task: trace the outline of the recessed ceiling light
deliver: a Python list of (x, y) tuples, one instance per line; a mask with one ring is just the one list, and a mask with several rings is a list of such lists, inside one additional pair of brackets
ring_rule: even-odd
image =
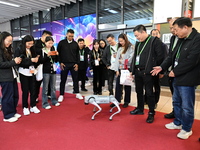
[(7, 5), (15, 7), (20, 7), (20, 5), (15, 4), (7, 2), (1, 1), (0, 2), (2, 4)]
[(135, 13), (139, 13), (141, 11), (136, 10), (138, 11), (134, 11)]

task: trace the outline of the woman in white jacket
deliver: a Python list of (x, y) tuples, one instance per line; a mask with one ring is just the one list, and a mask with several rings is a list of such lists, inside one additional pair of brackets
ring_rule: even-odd
[[(117, 78), (116, 81), (115, 97), (118, 101), (119, 103), (121, 102), (122, 92), (123, 85), (120, 85), (120, 74), (121, 70), (128, 69), (130, 68), (130, 63), (131, 65), (132, 58), (134, 51), (133, 46), (129, 41), (126, 35), (126, 34), (121, 33), (118, 37), (119, 45), (116, 58), (115, 69)], [(131, 86), (126, 86), (125, 84), (124, 88), (125, 92), (124, 99), (124, 103), (123, 107), (126, 108), (130, 102), (131, 98)], [(111, 106), (112, 108), (112, 105)]]

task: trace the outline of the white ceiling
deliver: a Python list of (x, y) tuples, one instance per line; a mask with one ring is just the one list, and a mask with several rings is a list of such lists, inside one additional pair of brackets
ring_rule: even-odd
[(34, 13), (35, 12), (36, 12), (52, 8), (54, 8), (57, 6), (68, 4), (70, 4), (70, 2), (72, 2), (76, 3), (76, 0), (0, 0), (0, 1), (7, 2), (14, 4), (20, 5), (20, 7), (15, 7), (3, 4), (0, 3), (0, 23), (6, 22), (15, 18), (19, 18), (19, 17)]

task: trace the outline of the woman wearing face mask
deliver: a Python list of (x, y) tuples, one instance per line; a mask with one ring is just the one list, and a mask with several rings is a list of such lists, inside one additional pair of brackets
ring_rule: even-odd
[(48, 85), (50, 82), (51, 92), (51, 101), (52, 105), (57, 106), (61, 105), (59, 104), (56, 98), (56, 88), (55, 90), (56, 84), (56, 67), (55, 62), (57, 62), (58, 58), (57, 56), (58, 54), (57, 50), (56, 52), (53, 46), (54, 42), (53, 38), (51, 36), (47, 36), (45, 39), (45, 47), (42, 49), (40, 57), (41, 55), (41, 59), (42, 57), (41, 61), (43, 64), (43, 81), (42, 98), (42, 107), (46, 109), (50, 109), (51, 107), (48, 102), (48, 94), (47, 96), (48, 90)]
[[(121, 33), (118, 37), (119, 45), (116, 58), (115, 69), (117, 78), (116, 81), (115, 98), (119, 101), (117, 102), (121, 102), (122, 91), (123, 85), (120, 85), (120, 71), (124, 69), (130, 68), (130, 66), (134, 50), (132, 45), (129, 41), (126, 35), (126, 34)], [(126, 85), (124, 86), (125, 94), (124, 99), (124, 103), (123, 107), (126, 108), (130, 102), (131, 98), (131, 86), (126, 86)], [(113, 106), (112, 104), (111, 108)]]
[[(20, 65), (19, 66), (19, 72), (21, 85), (22, 95), (22, 99), (23, 111), (24, 115), (29, 115), (31, 111), (32, 112), (34, 113), (38, 113), (41, 111), (37, 108), (36, 103), (36, 93), (35, 88), (36, 78), (35, 76), (36, 72), (35, 68), (36, 68), (38, 64), (37, 64), (39, 56), (36, 55), (34, 47), (34, 40), (33, 36), (29, 35), (26, 35), (22, 40), (21, 44), (19, 46), (16, 50), (15, 52), (15, 56), (20, 57), (18, 56), (22, 57), (22, 61)], [(30, 111), (29, 111), (28, 98), (30, 92)]]
[(93, 70), (93, 89), (94, 95), (98, 95), (96, 94), (102, 95), (102, 81), (103, 67), (102, 56), (102, 52), (99, 48), (99, 40), (94, 40), (93, 43), (93, 48), (91, 52), (90, 53), (90, 69), (91, 73)]
[(13, 58), (12, 55), (13, 53), (11, 45), (12, 43), (12, 36), (10, 33), (6, 32), (2, 32), (0, 35), (0, 83), (2, 95), (2, 110), (4, 118), (3, 121), (8, 122), (14, 122), (18, 120), (21, 116), (20, 114), (17, 114), (17, 110), (16, 109), (18, 102), (19, 97), (18, 92), (18, 87), (16, 77), (17, 79), (17, 73), (15, 67), (17, 65), (21, 63), (21, 58), (19, 57)]

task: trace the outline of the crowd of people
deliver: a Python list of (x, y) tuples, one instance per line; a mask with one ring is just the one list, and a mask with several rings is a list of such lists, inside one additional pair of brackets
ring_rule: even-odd
[[(164, 126), (168, 129), (181, 129), (177, 136), (182, 139), (187, 139), (192, 133), (192, 126), (194, 119), (195, 88), (200, 82), (199, 78), (200, 70), (200, 35), (196, 29), (192, 28), (192, 23), (190, 19), (185, 17), (180, 18), (175, 18), (170, 21), (170, 30), (173, 35), (171, 38), (169, 49), (160, 39), (160, 31), (154, 28), (149, 36), (144, 25), (137, 25), (133, 30), (135, 37), (138, 40), (134, 46), (130, 43), (126, 34), (122, 33), (118, 36), (118, 43), (113, 34), (108, 34), (106, 40), (94, 40), (92, 46), (92, 50), (85, 46), (84, 39), (81, 38), (76, 41), (74, 39), (74, 31), (71, 29), (67, 30), (66, 37), (58, 43), (57, 50), (53, 47), (54, 42), (51, 31), (44, 31), (40, 40), (36, 42), (32, 35), (26, 35), (22, 40), (19, 46), (14, 51), (12, 48), (12, 34), (3, 31), (0, 35), (0, 83), (2, 94), (2, 110), (5, 122), (15, 122), (21, 117), (16, 108), (18, 103), (19, 97), (17, 79), (18, 75), (21, 84), (23, 115), (30, 115), (30, 112), (36, 113), (40, 113), (37, 104), (41, 83), (43, 83), (42, 94), (42, 107), (45, 109), (51, 109), (52, 106), (59, 106), (64, 99), (65, 87), (69, 71), (71, 73), (73, 84), (73, 92), (79, 100), (84, 98), (79, 91), (79, 81), (81, 81), (81, 91), (87, 92), (85, 85), (87, 67), (93, 75), (93, 95), (102, 95), (102, 88), (105, 87), (105, 80), (108, 80), (108, 85), (109, 95), (114, 95), (119, 103), (124, 100), (122, 107), (127, 108), (131, 100), (131, 85), (124, 85), (120, 84), (120, 78), (122, 70), (129, 70), (131, 76), (135, 83), (135, 89), (137, 97), (137, 107), (129, 113), (132, 115), (144, 115), (144, 104), (147, 103), (149, 110), (146, 123), (154, 123), (155, 110), (160, 97), (160, 79), (166, 74), (170, 77), (168, 78), (173, 100), (173, 111), (165, 116), (165, 118), (174, 118), (174, 121)], [(60, 75), (61, 79), (60, 84), (60, 94), (58, 100), (56, 96), (56, 62), (59, 62), (61, 71)], [(114, 92), (114, 85), (113, 84), (116, 76), (115, 94)], [(30, 94), (30, 105), (27, 99)], [(115, 107), (112, 103), (109, 107)], [(50, 98), (51, 103), (47, 102)]]

